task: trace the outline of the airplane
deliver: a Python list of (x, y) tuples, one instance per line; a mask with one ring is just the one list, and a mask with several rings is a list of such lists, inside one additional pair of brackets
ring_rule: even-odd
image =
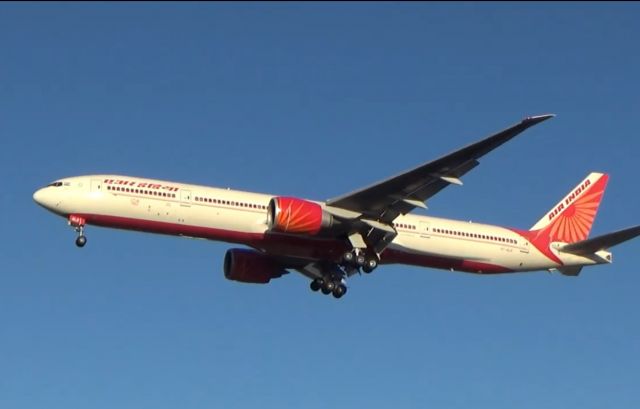
[(478, 165), (480, 158), (529, 128), (555, 116), (547, 114), (528, 117), (507, 129), (434, 160), (364, 188), (324, 201), (256, 193), (121, 175), (89, 175), (59, 179), (36, 191), (32, 196), (37, 204), (64, 218), (77, 233), (76, 246), (82, 247), (86, 245), (85, 226), (89, 225), (227, 242), (247, 246), (227, 250), (223, 263), (223, 271), (227, 279), (245, 283), (265, 284), (292, 271), (297, 271), (310, 279), (310, 290), (340, 298), (347, 292), (346, 279), (358, 273), (370, 273), (381, 264), (402, 264), (478, 274), (498, 274), (544, 270), (555, 271), (567, 276), (577, 276), (584, 266), (612, 263), (612, 255), (607, 249), (640, 235), (640, 225), (592, 238), (588, 237), (608, 181), (608, 174), (592, 172), (527, 230), (410, 214), (416, 208), (426, 208), (425, 202), (449, 185), (462, 185), (461, 177)]

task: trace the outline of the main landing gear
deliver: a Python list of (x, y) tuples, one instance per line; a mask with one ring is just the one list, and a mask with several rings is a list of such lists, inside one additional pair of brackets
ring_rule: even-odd
[(347, 288), (345, 284), (343, 279), (338, 277), (326, 277), (322, 278), (317, 278), (312, 281), (310, 285), (311, 290), (315, 292), (320, 290), (324, 295), (332, 294), (336, 298), (340, 298), (346, 294)]
[(82, 217), (75, 215), (71, 215), (70, 214), (68, 224), (79, 234), (75, 241), (76, 246), (80, 248), (84, 247), (88, 239), (84, 235), (84, 227), (87, 221)]
[(367, 273), (371, 273), (378, 265), (378, 261), (377, 257), (373, 256), (367, 256), (362, 249), (356, 248), (352, 250), (344, 253), (342, 258), (343, 264), (345, 268), (354, 268), (359, 269), (361, 268), (363, 272)]
[(368, 256), (363, 249), (355, 248), (352, 250), (344, 253), (341, 261), (334, 271), (327, 272), (321, 277), (315, 278), (310, 284), (310, 289), (315, 292), (321, 291), (325, 295), (331, 294), (336, 298), (341, 298), (346, 294), (347, 288), (345, 278), (352, 275), (356, 271), (362, 270), (366, 273), (372, 272), (378, 265), (378, 259), (374, 256)]

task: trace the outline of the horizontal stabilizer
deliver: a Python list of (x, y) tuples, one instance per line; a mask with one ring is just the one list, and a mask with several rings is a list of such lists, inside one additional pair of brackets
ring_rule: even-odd
[(634, 238), (640, 234), (640, 225), (621, 230), (574, 243), (568, 244), (558, 250), (564, 252), (583, 256), (593, 254), (599, 251), (607, 249)]

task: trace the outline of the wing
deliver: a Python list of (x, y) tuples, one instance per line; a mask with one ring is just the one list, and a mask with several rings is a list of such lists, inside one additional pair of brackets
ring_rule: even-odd
[(496, 134), (437, 159), (400, 174), (367, 187), (330, 200), (326, 204), (331, 207), (344, 209), (361, 214), (368, 219), (372, 219), (385, 224), (391, 223), (398, 215), (408, 213), (416, 207), (425, 207), (424, 202), (450, 184), (462, 184), (460, 178), (479, 164), (478, 159), (495, 149), (530, 127), (555, 116), (550, 114), (526, 118), (517, 124)]

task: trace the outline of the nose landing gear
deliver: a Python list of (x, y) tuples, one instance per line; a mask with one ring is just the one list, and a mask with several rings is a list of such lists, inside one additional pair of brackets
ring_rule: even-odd
[(84, 228), (86, 221), (84, 218), (76, 215), (71, 215), (70, 214), (68, 224), (79, 234), (75, 241), (76, 246), (80, 248), (84, 247), (88, 239), (84, 235)]

